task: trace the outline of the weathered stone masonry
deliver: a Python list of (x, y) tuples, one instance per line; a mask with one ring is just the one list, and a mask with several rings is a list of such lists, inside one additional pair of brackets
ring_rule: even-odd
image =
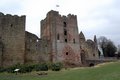
[(99, 59), (98, 51), (97, 42), (96, 36), (94, 36), (94, 41), (90, 40), (91, 39), (86, 40), (84, 35), (81, 31), (79, 35), (80, 42), (81, 46), (80, 44), (81, 52), (81, 58), (82, 64), (87, 65), (88, 65), (88, 61), (87, 63), (86, 60), (94, 60)]
[(1, 40), (0, 44), (1, 42), (0, 46), (1, 44), (0, 54), (1, 54), (0, 56), (2, 57), (1, 60), (2, 61), (1, 64), (3, 66), (8, 66), (13, 65), (19, 63), (23, 64), (24, 63), (24, 59), (25, 45), (25, 16), (19, 16), (15, 15), (13, 16), (9, 14), (5, 15), (1, 13), (0, 14), (0, 42)]
[(50, 53), (52, 56), (52, 61), (55, 62), (61, 62), (75, 64), (81, 64), (80, 49), (79, 36), (77, 23), (77, 19), (76, 15), (72, 15), (70, 14), (67, 16), (61, 16), (58, 12), (54, 11), (50, 11), (49, 13), (48, 11), (47, 17), (43, 20), (41, 22), (41, 38), (42, 38), (46, 39), (50, 41), (51, 48), (50, 51), (51, 51)]
[(41, 38), (39, 38), (35, 35), (29, 32), (25, 31), (25, 16), (20, 16), (14, 15), (14, 16), (9, 14), (5, 15), (2, 13), (0, 13), (0, 66), (6, 67), (9, 66), (14, 65), (19, 63), (22, 64), (30, 63), (30, 64), (34, 63), (47, 62), (61, 62), (65, 64), (66, 65), (77, 65), (86, 64), (86, 60), (89, 59), (93, 59), (98, 58), (98, 54), (96, 41), (88, 40), (86, 41), (83, 33), (79, 35), (77, 21), (77, 17), (76, 15), (72, 15), (70, 14), (66, 16), (61, 16), (59, 13), (59, 12), (51, 10), (51, 11), (48, 12), (45, 19), (43, 20), (41, 20)]

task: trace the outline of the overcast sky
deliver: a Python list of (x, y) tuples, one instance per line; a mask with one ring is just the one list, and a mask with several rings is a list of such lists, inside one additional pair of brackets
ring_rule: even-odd
[[(77, 15), (78, 22), (79, 32), (82, 30), (88, 40), (88, 38), (92, 39), (95, 34), (97, 37), (104, 36), (113, 41), (114, 41), (115, 44), (120, 44), (120, 7), (120, 0), (0, 0), (0, 12), (2, 12), (5, 14), (10, 14), (14, 15), (16, 14), (20, 16), (21, 15), (26, 15), (26, 30), (37, 35), (38, 37), (40, 34), (40, 20), (44, 19), (45, 18), (48, 11), (53, 10), (57, 10), (62, 15), (66, 15), (70, 13), (73, 14)], [(56, 5), (59, 5), (59, 7), (56, 7)]]

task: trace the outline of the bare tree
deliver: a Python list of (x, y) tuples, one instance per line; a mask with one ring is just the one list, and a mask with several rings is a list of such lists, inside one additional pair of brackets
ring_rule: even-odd
[(117, 49), (113, 42), (109, 39), (105, 38), (107, 37), (102, 36), (98, 38), (98, 44), (102, 49), (104, 57), (114, 57), (115, 55), (115, 51), (116, 53)]

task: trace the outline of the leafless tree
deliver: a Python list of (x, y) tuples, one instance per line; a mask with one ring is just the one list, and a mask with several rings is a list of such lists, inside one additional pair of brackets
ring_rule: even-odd
[(105, 38), (107, 37), (102, 36), (98, 38), (98, 44), (102, 49), (104, 56), (105, 57), (114, 57), (115, 55), (115, 51), (116, 53), (117, 49), (113, 42), (109, 39)]

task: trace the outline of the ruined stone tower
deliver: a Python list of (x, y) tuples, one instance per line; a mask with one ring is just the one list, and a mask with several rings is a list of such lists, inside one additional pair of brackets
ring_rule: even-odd
[(80, 42), (81, 46), (80, 44), (81, 52), (81, 60), (82, 64), (87, 65), (88, 64), (88, 60), (94, 60), (99, 59), (98, 52), (97, 41), (96, 36), (94, 36), (94, 40), (88, 39), (86, 40), (84, 35), (81, 31), (79, 35)]
[(25, 43), (25, 16), (19, 16), (15, 15), (13, 16), (9, 14), (5, 15), (2, 13), (0, 13), (0, 60), (1, 58), (0, 63), (0, 65), (3, 66), (8, 66), (13, 65), (18, 63), (22, 64), (24, 63), (24, 59)]
[(80, 50), (79, 35), (78, 30), (77, 19), (76, 15), (72, 15), (70, 14), (66, 16), (61, 16), (57, 11), (53, 11), (53, 10), (49, 12), (48, 11), (47, 17), (43, 20), (41, 22), (41, 38), (44, 39), (48, 40), (50, 44), (50, 53), (49, 51), (50, 56), (50, 60), (53, 62), (61, 62), (69, 64), (79, 64), (81, 63)]

